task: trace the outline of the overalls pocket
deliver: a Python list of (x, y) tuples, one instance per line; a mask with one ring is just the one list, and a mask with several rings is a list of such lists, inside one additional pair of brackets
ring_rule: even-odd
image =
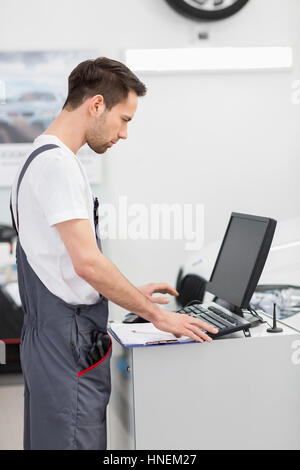
[(78, 374), (78, 377), (90, 370), (101, 365), (101, 363), (109, 359), (112, 343), (110, 336), (104, 331), (95, 325), (87, 324), (84, 319), (76, 315), (74, 315), (71, 321), (70, 334), (70, 345), (73, 357), (75, 361)]
[(107, 335), (109, 339), (109, 344), (108, 344), (103, 352), (104, 355), (96, 362), (92, 363), (92, 358), (90, 354), (92, 348), (90, 347), (92, 346), (90, 343), (89, 350), (85, 349), (85, 358), (87, 362), (88, 360), (88, 367), (87, 367), (79, 372), (78, 373), (78, 377), (79, 377), (91, 370), (98, 367), (106, 361), (109, 362), (111, 354), (112, 347), (112, 343), (111, 339), (109, 335)]
[(80, 410), (80, 415), (78, 415), (78, 426), (92, 429), (105, 427), (106, 417), (106, 408), (110, 398), (111, 388), (110, 362), (112, 351), (112, 343), (110, 338), (110, 345), (109, 349), (103, 358), (93, 365), (78, 372), (78, 406)]

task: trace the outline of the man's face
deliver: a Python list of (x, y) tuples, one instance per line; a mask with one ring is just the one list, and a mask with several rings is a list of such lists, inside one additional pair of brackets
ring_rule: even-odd
[(92, 150), (99, 154), (103, 154), (120, 139), (127, 139), (127, 127), (128, 123), (133, 117), (137, 107), (138, 98), (135, 92), (130, 91), (127, 98), (122, 102), (117, 104), (110, 109), (112, 110), (104, 110), (101, 115), (92, 117), (86, 136), (87, 143)]

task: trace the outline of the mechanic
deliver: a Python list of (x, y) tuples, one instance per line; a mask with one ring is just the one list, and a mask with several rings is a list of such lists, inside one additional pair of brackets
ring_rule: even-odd
[(218, 332), (212, 326), (190, 316), (165, 310), (159, 306), (168, 302), (164, 296), (158, 297), (154, 293), (178, 295), (177, 290), (165, 283), (151, 283), (141, 287), (133, 286), (102, 252), (98, 226), (98, 201), (93, 196), (86, 172), (76, 154), (85, 143), (97, 154), (103, 154), (121, 139), (127, 139), (127, 126), (134, 116), (139, 98), (147, 93), (145, 85), (123, 63), (103, 57), (80, 63), (70, 74), (68, 84), (68, 96), (61, 112), (45, 131), (35, 139), (27, 160), (19, 170), (12, 187), (11, 206), (13, 221), (18, 234), (16, 250), (19, 288), (24, 314), (24, 324), (21, 337), (20, 353), (25, 386), (24, 401), (24, 449), (106, 449), (106, 411), (111, 389), (110, 376), (111, 340), (107, 334), (108, 300), (152, 322), (158, 329), (172, 333), (177, 336), (185, 335), (200, 342), (212, 340), (203, 330), (213, 333)]

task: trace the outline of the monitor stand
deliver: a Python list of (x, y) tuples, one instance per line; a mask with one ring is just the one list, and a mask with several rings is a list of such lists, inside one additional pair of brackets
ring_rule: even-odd
[(243, 318), (245, 317), (244, 314), (243, 310), (238, 307), (234, 307), (233, 312), (234, 313), (239, 316)]
[(241, 317), (244, 318), (244, 315), (243, 310), (228, 302), (220, 298), (215, 297), (213, 300), (215, 303), (223, 307)]

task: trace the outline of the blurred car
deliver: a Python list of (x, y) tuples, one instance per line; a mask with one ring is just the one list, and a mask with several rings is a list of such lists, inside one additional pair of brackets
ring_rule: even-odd
[(60, 110), (61, 100), (55, 96), (55, 94), (51, 92), (42, 92), (34, 91), (32, 92), (27, 92), (21, 95), (15, 100), (7, 100), (6, 104), (0, 108), (0, 125), (2, 123), (14, 126), (23, 124), (36, 125), (40, 126), (43, 130), (48, 127), (50, 123), (54, 120)]

